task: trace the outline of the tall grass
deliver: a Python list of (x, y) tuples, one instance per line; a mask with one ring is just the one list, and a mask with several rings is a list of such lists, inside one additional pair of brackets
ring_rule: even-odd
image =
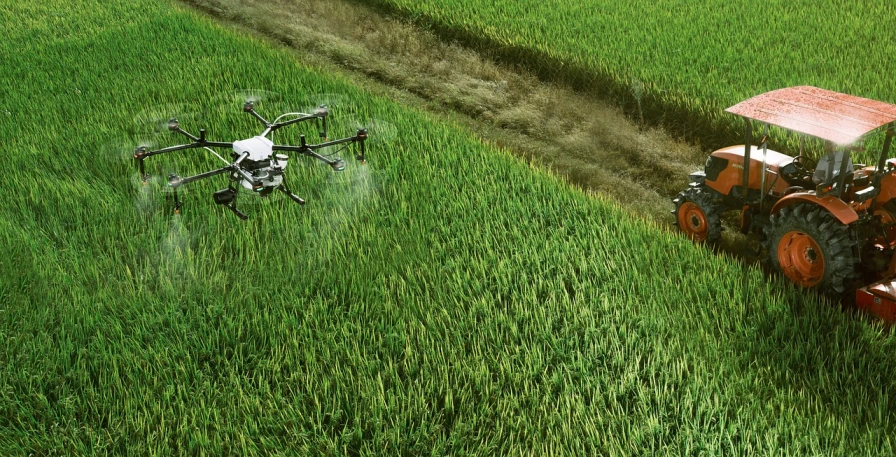
[[(788, 86), (811, 85), (889, 102), (896, 102), (891, 75), (896, 67), (893, 44), (881, 31), (896, 26), (896, 5), (884, 2), (872, 4), (833, 1), (713, 1), (697, 3), (684, 0), (636, 1), (603, 0), (544, 2), (529, 0), (506, 2), (443, 0), (423, 2), (408, 0), (375, 0), (375, 4), (433, 28), (450, 37), (477, 46), (485, 52), (538, 71), (543, 77), (569, 82), (575, 87), (616, 99), (634, 118), (641, 116), (712, 148), (741, 139), (742, 124), (722, 109), (759, 93)], [(796, 148), (795, 140), (779, 135), (780, 148)]]
[[(893, 453), (894, 337), (869, 324), (662, 231), (603, 200), (589, 196), (479, 140), (457, 125), (446, 125), (351, 86), (341, 77), (303, 66), (291, 52), (273, 49), (166, 2), (61, 1), (0, 6), (2, 25), (13, 39), (0, 42), (0, 99), (8, 101), (0, 125), (5, 169), (0, 187), (0, 454), (457, 454), (879, 454)], [(224, 183), (211, 180), (188, 185), (183, 215), (174, 216), (158, 181), (139, 187), (129, 152), (146, 135), (133, 118), (153, 106), (182, 104), (198, 114), (181, 122), (191, 132), (206, 126), (210, 138), (237, 139), (256, 134), (259, 125), (220, 96), (246, 86), (283, 94), (258, 106), (266, 114), (287, 109), (308, 93), (343, 93), (350, 101), (332, 112), (333, 136), (351, 134), (345, 118), (386, 119), (397, 127), (397, 137), (372, 149), (367, 167), (352, 163), (343, 174), (294, 159), (289, 168), (292, 189), (309, 201), (303, 208), (284, 198), (252, 201), (246, 223), (212, 204), (209, 196)], [(159, 176), (172, 169), (183, 175), (216, 166), (215, 159), (200, 153), (158, 157), (147, 166)], [(152, 137), (163, 145), (175, 138)]]

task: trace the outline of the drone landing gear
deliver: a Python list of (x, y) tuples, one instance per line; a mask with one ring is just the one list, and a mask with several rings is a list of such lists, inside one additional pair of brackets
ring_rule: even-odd
[(242, 220), (246, 220), (248, 216), (236, 208), (236, 201), (238, 192), (238, 188), (231, 185), (227, 188), (218, 191), (213, 194), (213, 198), (216, 204), (222, 205), (230, 210)]
[(242, 220), (244, 220), (248, 219), (248, 215), (247, 215), (239, 210), (235, 207), (235, 204), (229, 204), (224, 206), (229, 209)]
[(284, 193), (291, 199), (295, 202), (301, 205), (305, 205), (305, 200), (292, 193), (284, 184), (277, 188), (282, 192)]

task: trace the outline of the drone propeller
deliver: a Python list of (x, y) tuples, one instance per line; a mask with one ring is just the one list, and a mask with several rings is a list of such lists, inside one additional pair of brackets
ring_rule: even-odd
[(134, 118), (135, 129), (132, 132), (134, 136), (143, 137), (147, 135), (154, 135), (160, 133), (167, 133), (171, 126), (172, 119), (176, 119), (179, 122), (192, 120), (198, 118), (200, 114), (193, 111), (188, 111), (185, 104), (164, 104), (147, 108), (137, 114)]
[[(127, 170), (127, 180), (130, 184), (130, 188), (134, 189), (133, 200), (134, 206), (137, 211), (145, 215), (151, 214), (157, 206), (154, 194), (158, 186), (159, 180), (155, 177), (151, 177), (145, 181), (138, 171), (133, 168), (133, 154), (135, 150), (132, 138), (125, 136), (111, 138), (97, 149), (98, 158), (104, 165), (116, 167), (121, 166)], [(150, 136), (141, 141), (138, 147), (149, 148), (154, 146)]]
[(275, 101), (280, 98), (280, 94), (276, 92), (262, 89), (237, 89), (223, 94), (213, 99), (210, 105), (217, 109), (231, 111), (237, 107), (244, 107), (248, 104), (255, 106), (264, 101)]
[[(332, 109), (342, 104), (342, 97), (334, 94), (319, 94), (315, 95), (302, 97), (302, 103), (289, 106), (284, 110), (284, 113), (272, 120), (275, 124), (281, 122), (288, 123), (295, 119), (313, 116), (317, 119), (310, 120), (305, 124), (314, 126), (317, 130), (318, 134), (322, 141), (327, 141), (328, 138), (329, 118)], [(286, 142), (297, 141), (294, 137), (298, 132), (291, 133), (292, 129), (288, 131), (282, 131), (280, 135), (287, 135), (281, 140)], [(250, 101), (244, 104), (244, 110), (248, 112), (254, 108), (254, 104)], [(307, 100), (317, 100), (309, 104)]]
[(322, 115), (322, 118), (328, 117), (334, 113), (338, 116), (350, 112), (354, 108), (351, 104), (349, 98), (341, 94), (335, 93), (320, 93), (302, 96), (298, 105), (300, 108), (291, 111), (307, 114)]
[(379, 145), (392, 142), (398, 135), (398, 128), (390, 122), (379, 119), (364, 119), (356, 118), (347, 121), (347, 125), (351, 126), (353, 133), (359, 132), (363, 130), (367, 132), (367, 138), (365, 142), (369, 145)]
[[(104, 162), (115, 162), (116, 165), (120, 163), (128, 166), (132, 166), (133, 160), (134, 144), (132, 139), (123, 136), (121, 137), (112, 139), (101, 145), (97, 150)], [(148, 147), (152, 144), (151, 137), (147, 136), (139, 142), (141, 146)]]
[(324, 107), (330, 110), (334, 110), (341, 112), (347, 112), (350, 107), (349, 98), (341, 94), (335, 93), (319, 93), (315, 94), (311, 94), (301, 97), (299, 105), (303, 107), (300, 111), (308, 113), (312, 113), (317, 109)]
[(242, 89), (234, 91), (233, 95), (244, 102), (258, 102), (268, 100), (275, 100), (279, 98), (279, 93), (267, 90), (259, 89)]
[(134, 203), (137, 210), (145, 215), (153, 212), (157, 206), (157, 200), (155, 194), (161, 181), (158, 176), (151, 176), (145, 182), (139, 175), (134, 175), (131, 181), (133, 187), (137, 189)]

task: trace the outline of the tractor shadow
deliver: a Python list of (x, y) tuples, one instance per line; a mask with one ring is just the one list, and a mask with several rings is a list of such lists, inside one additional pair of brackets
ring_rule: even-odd
[(815, 415), (837, 417), (837, 423), (852, 422), (858, 430), (874, 430), (896, 421), (896, 391), (896, 380), (892, 375), (896, 370), (896, 332), (872, 317), (855, 309), (852, 290), (839, 300), (800, 290), (767, 266), (763, 254), (756, 251), (760, 243), (741, 234), (731, 220), (724, 220), (723, 240), (711, 251), (730, 255), (746, 266), (760, 267), (763, 282), (776, 283), (782, 291), (778, 296), (790, 298), (773, 305), (760, 300), (768, 293), (751, 293), (742, 322), (733, 326), (725, 344), (732, 348), (736, 373), (748, 373), (753, 379), (751, 391), (755, 397), (744, 401), (762, 405), (772, 401), (785, 403), (801, 414)]
[(752, 314), (731, 339), (738, 373), (748, 373), (753, 379), (751, 391), (755, 397), (749, 401), (763, 404), (773, 400), (784, 403), (800, 414), (838, 417), (836, 423), (853, 423), (858, 430), (870, 430), (896, 422), (896, 410), (888, 406), (896, 403), (896, 386), (892, 374), (896, 368), (893, 333), (868, 317), (853, 310), (843, 308), (835, 302), (807, 294), (805, 300), (798, 300), (777, 309), (769, 309), (765, 303), (753, 303)]

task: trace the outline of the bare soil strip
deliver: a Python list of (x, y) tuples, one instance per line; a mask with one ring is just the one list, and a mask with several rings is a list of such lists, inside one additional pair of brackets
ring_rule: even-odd
[(665, 225), (672, 223), (670, 198), (686, 187), (688, 173), (701, 168), (707, 153), (658, 129), (642, 127), (602, 99), (601, 88), (596, 87), (587, 95), (560, 85), (543, 81), (524, 70), (503, 65), (458, 44), (443, 42), (432, 33), (398, 19), (384, 15), (373, 8), (343, 0), (183, 0), (188, 4), (229, 22), (245, 27), (293, 48), (316, 65), (349, 70), (349, 77), (402, 101), (463, 122), (487, 140), (493, 141), (520, 156), (547, 166), (583, 189), (609, 195), (635, 211)]

